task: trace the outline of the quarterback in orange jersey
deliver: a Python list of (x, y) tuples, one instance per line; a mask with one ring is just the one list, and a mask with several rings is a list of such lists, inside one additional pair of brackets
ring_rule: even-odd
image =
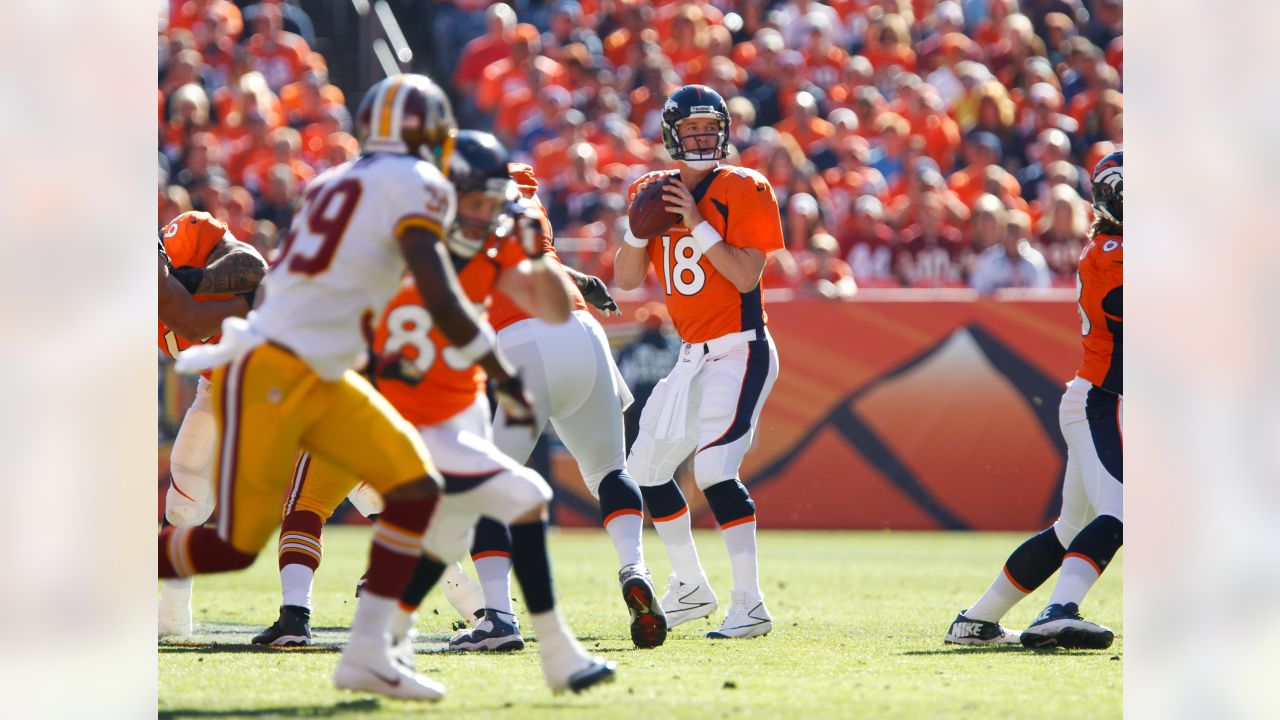
[(778, 355), (767, 329), (760, 278), (768, 253), (784, 248), (776, 196), (768, 180), (754, 170), (719, 164), (727, 154), (730, 120), (725, 101), (712, 88), (689, 84), (673, 92), (664, 105), (662, 127), (667, 152), (680, 164), (679, 173), (651, 173), (636, 181), (629, 192), (632, 202), (640, 188), (666, 174), (674, 179), (663, 191), (667, 209), (682, 220), (658, 238), (637, 238), (629, 232), (615, 262), (615, 279), (627, 290), (643, 284), (650, 262), (658, 274), (673, 324), (684, 342), (675, 368), (657, 385), (643, 411), (628, 462), (668, 552), (674, 572), (661, 605), (671, 626), (713, 613), (718, 603), (697, 558), (685, 500), (673, 478), (677, 466), (693, 453), (694, 475), (722, 531), (733, 569), (734, 586), (725, 620), (708, 638), (748, 638), (766, 634), (773, 627), (757, 578), (755, 505), (738, 472), (752, 441), (758, 417), (778, 374)]
[[(422, 543), (427, 552), (401, 595), (389, 627), (399, 661), (412, 669), (414, 612), (432, 585), (470, 548), (474, 529), (481, 516), (509, 525), (514, 542), (511, 557), (538, 635), (545, 676), (552, 690), (581, 689), (612, 677), (612, 665), (590, 656), (576, 642), (555, 611), (546, 552), (546, 512), (552, 491), (541, 476), (501, 452), (492, 442), (485, 372), (456, 350), (434, 324), (415, 285), (407, 282), (385, 307), (373, 337), (371, 372), (381, 392), (416, 429), (444, 478), (444, 492)], [(568, 280), (546, 260), (542, 240), (545, 217), (538, 209), (518, 201), (505, 148), (487, 132), (459, 131), (448, 178), (458, 194), (458, 218), (445, 237), (464, 299), (482, 308), (496, 289), (547, 323), (566, 323), (571, 309)], [(256, 645), (308, 645), (311, 580), (321, 558), (321, 525), (362, 478), (304, 452), (293, 472), (294, 482), (287, 495), (279, 546), (283, 603), (278, 621), (254, 639)], [(533, 435), (529, 423), (517, 424), (505, 407), (499, 426), (515, 425), (524, 435)]]
[[(1078, 277), (1083, 359), (1075, 378), (1068, 384), (1060, 405), (1060, 424), (1068, 449), (1061, 513), (1054, 525), (1023, 543), (1012, 554), (983, 597), (956, 617), (943, 641), (956, 644), (1017, 644), (1026, 646), (1106, 649), (1114, 642), (1114, 631), (1081, 618), (1078, 607), (1123, 543), (1123, 386), (1122, 382), (1123, 306), (1123, 150), (1106, 155), (1096, 166), (1092, 177), (1095, 220), (1079, 262)], [(1020, 633), (1003, 628), (999, 622), (1011, 607), (1061, 569), (1047, 607)]]
[[(253, 303), (254, 294), (266, 270), (266, 263), (253, 247), (236, 239), (226, 225), (205, 212), (187, 212), (176, 217), (160, 231), (159, 247), (158, 336), (160, 350), (174, 358), (183, 349), (215, 338), (223, 318), (246, 315)], [(210, 383), (207, 374), (198, 380), (196, 395), (179, 428), (170, 452), (171, 485), (166, 495), (166, 521), (177, 527), (195, 527), (208, 521), (214, 506), (211, 488), (211, 468), (215, 431), (210, 402)], [(165, 580), (161, 584), (158, 630), (159, 637), (181, 637), (192, 633), (191, 578)]]

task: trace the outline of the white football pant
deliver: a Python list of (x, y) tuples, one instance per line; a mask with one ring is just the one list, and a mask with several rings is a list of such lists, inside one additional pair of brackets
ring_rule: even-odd
[[(1060, 426), (1068, 447), (1068, 457), (1064, 480), (1062, 510), (1053, 527), (1063, 547), (1068, 547), (1076, 535), (1097, 516), (1107, 514), (1123, 521), (1123, 483), (1108, 468), (1103, 456), (1108, 456), (1114, 468), (1119, 461), (1123, 426), (1123, 399), (1097, 389), (1086, 380), (1076, 377), (1068, 384), (1060, 405)], [(1105, 453), (1099, 454), (1100, 444)], [(1101, 405), (1106, 412), (1098, 412)]]

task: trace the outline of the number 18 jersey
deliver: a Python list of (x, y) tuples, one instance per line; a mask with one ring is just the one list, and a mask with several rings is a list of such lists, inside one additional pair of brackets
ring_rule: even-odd
[[(764, 327), (767, 318), (762, 305), (760, 284), (743, 294), (700, 253), (690, 233), (691, 229), (676, 225), (661, 236), (649, 240), (648, 250), (651, 261), (661, 283), (670, 316), (679, 336), (686, 342), (698, 343), (736, 332)], [(716, 229), (727, 244), (743, 248), (753, 248), (766, 254), (784, 247), (781, 223), (776, 196), (768, 180), (754, 170), (722, 164), (714, 169), (698, 186), (690, 188), (700, 214)], [(657, 172), (644, 176), (632, 183), (627, 206), (634, 200), (640, 186), (647, 178), (671, 173)]]
[(455, 218), (456, 192), (439, 170), (428, 162), (408, 155), (372, 154), (330, 169), (311, 181), (295, 214), (281, 256), (263, 281), (265, 298), (249, 321), (269, 339), (286, 347), (303, 359), (321, 378), (332, 381), (354, 367), (372, 333), (372, 322), (399, 289), (406, 266), (397, 238), (407, 228), (420, 226), (442, 235)]

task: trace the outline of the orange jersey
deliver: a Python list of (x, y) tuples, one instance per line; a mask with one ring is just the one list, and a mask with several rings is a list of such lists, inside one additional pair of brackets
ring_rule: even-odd
[[(688, 228), (678, 224), (665, 234), (649, 241), (648, 250), (652, 264), (662, 284), (670, 316), (680, 337), (687, 342), (702, 342), (732, 333), (764, 327), (767, 318), (762, 305), (760, 283), (748, 293), (742, 293), (714, 267), (710, 260), (700, 254)], [(742, 248), (754, 248), (766, 254), (784, 247), (783, 234), (776, 196), (768, 180), (755, 170), (722, 164), (711, 172), (692, 192), (700, 213), (729, 245)], [(628, 195), (628, 210), (645, 178), (672, 173), (660, 171), (646, 175), (632, 183)]]
[(1099, 388), (1119, 395), (1123, 395), (1122, 367), (1123, 236), (1099, 235), (1092, 239), (1081, 254), (1077, 276), (1077, 284), (1079, 291), (1079, 312), (1081, 316), (1084, 354), (1078, 375)]
[[(374, 352), (380, 355), (399, 352), (414, 362), (424, 376), (416, 386), (398, 380), (378, 378), (377, 385), (379, 390), (405, 418), (416, 425), (433, 425), (443, 422), (469, 407), (484, 390), (486, 375), (478, 365), (458, 361), (453, 355), (453, 348), (432, 321), (412, 280), (408, 280), (388, 304), (374, 335)], [(516, 243), (498, 240), (491, 237), (484, 247), (458, 270), (458, 280), (466, 298), (477, 305), (484, 304), (494, 289), (502, 272), (524, 260), (524, 253)]]
[[(206, 212), (188, 211), (174, 218), (160, 233), (165, 251), (174, 267), (192, 266), (205, 267), (210, 253), (217, 244), (229, 231), (227, 225)], [(158, 321), (158, 347), (173, 359), (181, 351), (193, 345), (216, 341), (218, 336), (195, 341), (179, 337), (162, 322)], [(234, 295), (203, 295), (196, 299), (200, 301), (230, 298)]]
[[(536, 196), (537, 182), (533, 169), (528, 165), (520, 163), (511, 163), (510, 168), (511, 176), (526, 199), (531, 199), (541, 215), (543, 246), (547, 262), (554, 267), (563, 267), (553, 246), (553, 232), (544, 207)], [(495, 330), (500, 330), (516, 322), (532, 317), (504, 294), (498, 293), (493, 296), (489, 314), (490, 323)], [(567, 285), (570, 289), (572, 310), (587, 310), (587, 304), (575, 284), (570, 281)]]

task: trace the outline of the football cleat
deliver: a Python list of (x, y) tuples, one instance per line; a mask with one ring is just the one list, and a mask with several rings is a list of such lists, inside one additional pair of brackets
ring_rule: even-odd
[(395, 698), (410, 700), (438, 701), (445, 696), (445, 686), (415, 672), (404, 668), (392, 657), (391, 650), (386, 644), (365, 638), (353, 637), (344, 649), (334, 673), (334, 683), (338, 688), (355, 691), (373, 692)]
[(661, 605), (656, 601), (656, 596), (648, 570), (641, 565), (634, 564), (623, 567), (618, 574), (623, 596), (631, 616), (631, 634), (633, 642), (637, 648), (653, 648), (662, 645), (665, 640), (667, 632), (667, 621)]
[(187, 577), (184, 581), (162, 581), (160, 585), (160, 596), (158, 610), (158, 638), (174, 638), (191, 636), (193, 628), (191, 600), (192, 594), (192, 579)]
[(962, 610), (954, 620), (944, 638), (944, 644), (969, 645), (1017, 645), (1020, 641), (1020, 633), (1003, 627), (999, 623), (968, 618)]
[(281, 605), (278, 618), (273, 625), (261, 632), (252, 639), (251, 644), (258, 645), (284, 647), (305, 646), (309, 645), (311, 640), (310, 619), (310, 610), (301, 606), (287, 605)]
[(514, 651), (523, 649), (525, 644), (520, 634), (518, 623), (514, 615), (492, 609), (485, 609), (483, 618), (473, 629), (456, 634), (449, 641), (449, 651)]
[(669, 577), (668, 589), (662, 600), (660, 605), (666, 617), (668, 630), (685, 622), (708, 616), (718, 608), (717, 599), (705, 577), (700, 579), (696, 584), (683, 583), (673, 572)]
[(616, 673), (616, 663), (589, 655), (572, 637), (568, 643), (547, 643), (541, 645), (541, 663), (545, 679), (553, 694), (559, 694), (568, 689), (577, 694), (595, 685), (612, 681)]
[(772, 628), (772, 620), (761, 598), (752, 596), (744, 592), (735, 591), (731, 595), (731, 604), (723, 622), (716, 630), (706, 633), (705, 637), (713, 639), (750, 638), (766, 635)]
[(1079, 614), (1077, 603), (1050, 604), (1021, 635), (1020, 639), (1023, 646), (1030, 648), (1060, 647), (1070, 649), (1105, 649), (1110, 647), (1114, 639), (1113, 630), (1085, 620)]
[(400, 641), (392, 643), (391, 654), (393, 661), (409, 672), (416, 672), (415, 655), (414, 642), (418, 634), (416, 629), (410, 628), (407, 634)]
[(475, 627), (483, 619), (485, 604), (482, 590), (478, 583), (463, 572), (461, 566), (457, 563), (453, 563), (446, 570), (441, 580), (444, 594), (447, 600), (455, 610), (471, 627)]

